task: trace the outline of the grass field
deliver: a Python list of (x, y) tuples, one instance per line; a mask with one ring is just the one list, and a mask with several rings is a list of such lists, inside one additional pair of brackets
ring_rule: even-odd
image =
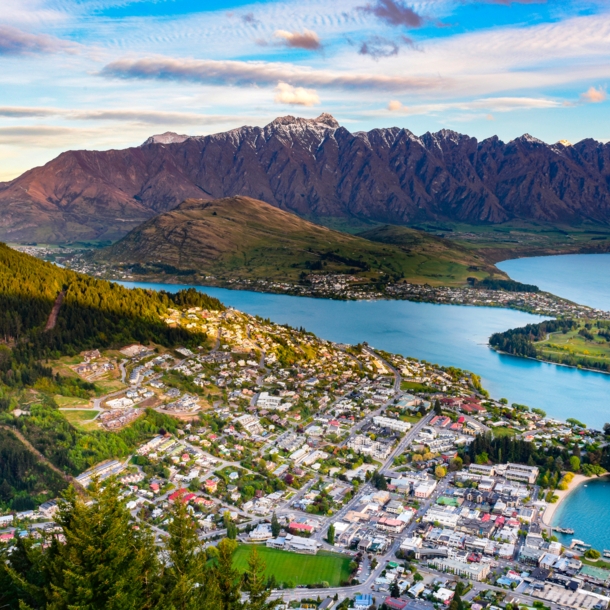
[[(610, 363), (610, 342), (598, 334), (600, 329), (593, 327), (589, 330), (593, 338), (587, 338), (578, 333), (585, 327), (583, 322), (578, 328), (564, 334), (560, 332), (550, 334), (546, 340), (535, 343), (536, 347), (539, 351), (541, 358), (550, 360), (559, 361), (566, 357), (572, 356), (576, 359), (585, 358), (593, 361)], [(606, 331), (609, 329), (602, 329)]]
[[(269, 548), (262, 546), (257, 546), (257, 550), (267, 565), (266, 575), (274, 575), (278, 582), (287, 582), (292, 581), (297, 585), (301, 584), (305, 585), (319, 583), (325, 581), (331, 586), (338, 586), (342, 582), (348, 579), (350, 575), (349, 566), (351, 559), (347, 556), (323, 551), (319, 551), (317, 555), (302, 555)], [(247, 545), (239, 545), (234, 557), (234, 567), (243, 573), (247, 568), (247, 563), (252, 547)]]
[(102, 396), (103, 395), (121, 390), (127, 387), (126, 385), (122, 383), (118, 378), (113, 380), (106, 380), (96, 381), (95, 384), (101, 391)]
[(55, 395), (54, 399), (57, 404), (59, 408), (75, 408), (80, 407), (86, 410), (89, 406), (90, 402), (87, 398), (75, 397), (67, 397), (59, 395)]
[(513, 429), (504, 427), (496, 427), (498, 428), (493, 428), (493, 436), (497, 438), (500, 437), (514, 436), (517, 432)]
[(99, 411), (91, 409), (86, 410), (63, 410), (62, 414), (68, 421), (74, 425), (81, 425), (93, 419), (99, 412)]
[(403, 381), (401, 383), (401, 390), (406, 391), (425, 392), (429, 392), (433, 391), (429, 386), (417, 382)]

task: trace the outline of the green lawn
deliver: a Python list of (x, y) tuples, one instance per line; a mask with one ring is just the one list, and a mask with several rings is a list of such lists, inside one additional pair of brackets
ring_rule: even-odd
[(75, 425), (80, 425), (93, 419), (100, 411), (90, 409), (88, 410), (63, 410), (62, 415), (71, 423)]
[[(325, 581), (331, 586), (338, 586), (350, 576), (349, 567), (350, 557), (320, 550), (317, 555), (304, 555), (268, 548), (264, 546), (257, 546), (257, 550), (266, 563), (267, 567), (266, 575), (274, 575), (278, 582), (287, 582), (292, 581), (297, 585), (313, 584)], [(234, 556), (234, 565), (238, 570), (244, 572), (247, 568), (247, 561), (253, 546), (245, 545), (240, 545)]]
[(402, 421), (404, 421), (410, 423), (416, 423), (420, 421), (421, 417), (416, 416), (412, 415), (402, 415), (398, 418)]
[(54, 399), (57, 404), (59, 408), (72, 408), (81, 407), (84, 409), (88, 408), (90, 400), (86, 398), (76, 397), (68, 397), (59, 395), (55, 395)]
[(559, 332), (551, 334), (546, 340), (535, 343), (535, 345), (539, 350), (542, 357), (555, 360), (573, 356), (576, 360), (583, 358), (599, 362), (608, 362), (610, 359), (610, 343), (602, 336), (598, 334), (600, 329), (593, 327), (590, 330), (593, 339), (588, 339), (579, 334), (579, 331), (584, 328), (584, 323), (581, 323), (577, 329), (564, 333)]
[(426, 385), (421, 383), (415, 382), (405, 381), (401, 381), (401, 390), (405, 391), (409, 391), (409, 390), (417, 392), (432, 392), (433, 389)]
[(513, 436), (517, 433), (514, 429), (505, 427), (495, 427), (497, 428), (493, 428), (493, 436), (496, 437), (502, 437)]

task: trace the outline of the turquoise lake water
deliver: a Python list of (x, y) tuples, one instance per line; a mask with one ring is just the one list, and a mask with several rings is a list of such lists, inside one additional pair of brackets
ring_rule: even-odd
[(605, 549), (610, 549), (610, 479), (605, 477), (591, 479), (577, 487), (558, 507), (553, 517), (552, 525), (561, 527), (574, 529), (574, 535), (569, 535), (556, 534), (562, 543), (569, 545), (572, 538), (578, 539), (590, 544), (600, 552)]
[(518, 281), (535, 284), (544, 290), (581, 304), (604, 310), (610, 310), (610, 254), (578, 254), (544, 257), (537, 257), (509, 260), (496, 264), (512, 278)]
[[(442, 305), (401, 301), (337, 301), (214, 288), (196, 287), (201, 290), (240, 310), (296, 327), (302, 326), (325, 339), (353, 344), (364, 341), (374, 347), (432, 362), (467, 369), (481, 376), (485, 388), (496, 398), (505, 397), (510, 401), (544, 409), (548, 415), (562, 419), (575, 416), (589, 425), (599, 428), (610, 421), (610, 375), (584, 371), (498, 354), (487, 346), (488, 338), (493, 333), (540, 321), (541, 317), (506, 309)], [(160, 284), (125, 283), (125, 285), (175, 291), (188, 286)]]

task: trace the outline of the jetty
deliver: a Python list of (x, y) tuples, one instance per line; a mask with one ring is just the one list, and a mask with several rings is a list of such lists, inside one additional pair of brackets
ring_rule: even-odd
[(552, 530), (563, 534), (573, 535), (575, 533), (574, 529), (570, 528), (554, 527), (553, 526)]

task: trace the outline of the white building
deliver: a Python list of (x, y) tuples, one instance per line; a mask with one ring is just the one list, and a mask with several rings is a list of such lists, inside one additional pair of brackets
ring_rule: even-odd
[(282, 402), (282, 397), (270, 395), (268, 392), (261, 392), (258, 397), (256, 402), (256, 406), (261, 409), (276, 410), (279, 408)]
[(250, 540), (255, 541), (265, 541), (273, 538), (272, 530), (271, 529), (271, 525), (266, 523), (259, 523), (255, 529), (250, 532), (249, 536)]
[(264, 430), (260, 423), (258, 418), (250, 414), (246, 414), (236, 419), (247, 432), (251, 435), (256, 435), (261, 434)]
[(538, 478), (539, 472), (538, 467), (512, 463), (508, 463), (506, 469), (505, 477), (510, 480), (515, 480), (531, 484), (535, 483), (536, 479)]
[(415, 486), (414, 491), (414, 496), (418, 498), (429, 498), (435, 490), (437, 485), (437, 481), (431, 480), (427, 480), (429, 481), (422, 482)]
[(411, 429), (412, 425), (410, 423), (395, 419), (383, 416), (376, 416), (372, 418), (375, 425), (404, 433)]

